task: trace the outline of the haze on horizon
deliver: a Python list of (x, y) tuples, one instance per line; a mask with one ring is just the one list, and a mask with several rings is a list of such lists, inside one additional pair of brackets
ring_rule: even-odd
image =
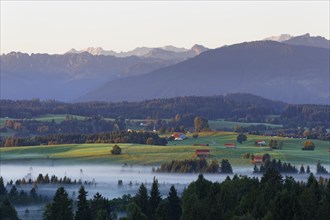
[(107, 50), (122, 51), (128, 51), (140, 46), (157, 47), (168, 45), (189, 48), (197, 43), (210, 48), (214, 48), (240, 42), (258, 40), (267, 37), (286, 33), (297, 36), (308, 33), (314, 36), (319, 35), (329, 39), (329, 1), (282, 1), (278, 2), (240, 1), (182, 1), (178, 2), (170, 1), (153, 2), (147, 1), (100, 1), (96, 2), (82, 1), (59, 2), (51, 1), (1, 1), (1, 54), (16, 51), (31, 53), (39, 53), (62, 54), (72, 48), (81, 49), (89, 47), (102, 47)]

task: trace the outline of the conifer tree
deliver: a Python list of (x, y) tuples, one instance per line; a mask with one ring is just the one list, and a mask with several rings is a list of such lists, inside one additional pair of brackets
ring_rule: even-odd
[(147, 189), (144, 185), (143, 183), (142, 183), (139, 189), (135, 199), (136, 203), (141, 210), (141, 212), (147, 216), (150, 216), (149, 199), (148, 192), (147, 194)]
[(306, 173), (305, 172), (304, 166), (302, 165), (301, 165), (299, 173), (302, 174)]
[(89, 204), (86, 197), (87, 197), (87, 193), (85, 190), (84, 186), (82, 185), (79, 190), (78, 201), (78, 209), (76, 213), (75, 218), (77, 220), (90, 220), (91, 218), (91, 212)]
[(17, 213), (15, 209), (11, 204), (8, 199), (9, 198), (5, 198), (1, 205), (0, 206), (0, 219), (7, 220), (5, 219), (12, 220), (17, 220), (19, 219), (17, 215)]
[(168, 213), (169, 219), (175, 220), (179, 220), (181, 215), (181, 203), (180, 199), (177, 194), (177, 192), (174, 186), (172, 185), (171, 187), (167, 199), (168, 197)]
[(96, 193), (91, 203), (91, 207), (92, 219), (108, 220), (112, 219), (111, 212), (110, 214), (110, 209), (108, 204), (108, 200), (103, 197), (102, 196), (100, 193)]
[(7, 191), (4, 184), (3, 179), (4, 178), (0, 177), (0, 197), (3, 196), (5, 196), (7, 193)]
[(158, 206), (162, 199), (161, 198), (159, 190), (158, 180), (154, 177), (150, 194), (149, 203), (150, 205), (151, 219), (155, 219), (155, 216), (156, 210)]
[(72, 206), (72, 202), (69, 198), (68, 194), (65, 190), (64, 187), (59, 187), (56, 192), (54, 197), (52, 203), (46, 206), (46, 209), (44, 213), (44, 219), (47, 220), (63, 220), (61, 219), (72, 220), (73, 218)]

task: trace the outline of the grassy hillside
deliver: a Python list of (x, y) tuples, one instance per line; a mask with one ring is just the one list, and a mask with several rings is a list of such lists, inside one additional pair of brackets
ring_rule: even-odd
[[(45, 164), (75, 164), (80, 163), (103, 164), (135, 164), (158, 165), (163, 162), (175, 159), (188, 159), (193, 158), (195, 149), (210, 149), (212, 156), (210, 159), (217, 159), (228, 158), (233, 165), (240, 166), (251, 166), (250, 159), (242, 159), (243, 154), (248, 153), (258, 155), (268, 153), (274, 158), (283, 160), (281, 162), (289, 162), (297, 165), (304, 164), (308, 164), (315, 165), (319, 159), (324, 165), (329, 166), (330, 162), (330, 153), (328, 152), (329, 142), (315, 140), (316, 149), (313, 151), (301, 151), (304, 140), (284, 138), (275, 138), (284, 142), (284, 146), (282, 150), (271, 150), (267, 147), (258, 147), (253, 144), (255, 140), (263, 139), (267, 142), (271, 137), (248, 135), (248, 141), (242, 144), (238, 144), (237, 149), (225, 149), (224, 143), (231, 143), (235, 142), (237, 134), (230, 132), (206, 132), (200, 134), (199, 138), (195, 139), (190, 137), (189, 139), (182, 141), (172, 141), (166, 146), (159, 146), (132, 144), (118, 144), (122, 149), (122, 155), (116, 156), (110, 154), (113, 144), (79, 144), (23, 147), (1, 148), (1, 163), (25, 163), (23, 162), (37, 163), (41, 162)], [(202, 146), (191, 146), (196, 143), (203, 144), (210, 144), (206, 147)]]
[(238, 122), (228, 121), (221, 119), (217, 120), (209, 120), (208, 122), (212, 130), (220, 129), (231, 128), (235, 128), (233, 127), (240, 125), (238, 126), (244, 127), (260, 125), (264, 125), (271, 128), (281, 128), (282, 126), (283, 125), (279, 125), (267, 123), (248, 123)]

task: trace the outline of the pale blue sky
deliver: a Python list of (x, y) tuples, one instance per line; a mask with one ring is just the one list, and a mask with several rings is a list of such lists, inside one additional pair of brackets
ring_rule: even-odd
[(257, 1), (211, 1), (207, 2), (189, 1), (176, 2), (172, 1), (151, 2), (147, 1), (117, 1), (74, 1), (70, 2), (64, 1), (1, 1), (1, 53), (7, 53), (11, 51), (20, 51), (30, 53), (63, 53), (72, 48), (80, 49), (100, 46), (107, 50), (126, 51), (139, 46), (158, 47), (156, 46), (172, 45), (189, 48), (195, 43), (202, 44), (208, 47), (213, 48), (240, 42), (262, 39), (269, 36), (285, 33), (296, 35), (300, 35), (308, 32), (312, 35), (319, 35), (329, 38), (329, 1), (295, 1), (291, 2), (283, 1), (269, 1), (265, 2)]

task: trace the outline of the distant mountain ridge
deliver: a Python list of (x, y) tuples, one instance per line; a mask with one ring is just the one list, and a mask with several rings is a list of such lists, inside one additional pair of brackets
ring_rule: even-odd
[[(70, 101), (102, 100), (106, 101), (141, 100), (166, 97), (223, 95), (230, 93), (249, 93), (263, 96), (270, 99), (283, 101), (291, 103), (302, 103), (329, 104), (329, 55), (328, 40), (322, 37), (314, 37), (307, 34), (294, 37), (290, 35), (274, 37), (270, 40), (242, 43), (210, 50), (200, 45), (195, 45), (190, 49), (168, 46), (156, 48), (140, 47), (126, 53), (125, 57), (112, 56), (110, 50), (108, 55), (96, 55), (104, 52), (103, 48), (87, 48), (85, 52), (80, 52), (74, 49), (69, 53), (61, 55), (37, 54), (28, 54), (16, 52), (1, 55), (1, 78), (0, 85), (1, 99), (29, 99), (34, 98)], [(283, 41), (277, 43), (273, 40)]]
[(290, 38), (290, 39), (284, 41), (282, 42), (288, 44), (292, 45), (296, 45), (307, 46), (325, 48), (330, 49), (330, 41), (323, 37), (319, 36), (310, 36), (310, 35), (308, 32), (307, 34)]
[(282, 35), (268, 37), (263, 40), (269, 40), (273, 41), (282, 42), (290, 39), (294, 36), (287, 34), (280, 34)]
[(112, 56), (94, 56), (87, 52), (76, 54), (53, 55), (43, 54), (28, 54), (16, 52), (6, 54), (1, 56), (1, 98), (12, 99), (27, 99), (31, 98), (54, 99), (65, 101), (70, 101), (101, 85), (106, 81), (129, 76), (143, 74), (159, 68), (174, 64), (181, 60), (170, 59), (165, 60), (150, 58), (143, 58), (135, 56), (120, 58)]
[(154, 98), (166, 98), (180, 96), (187, 96), (196, 95), (203, 96), (216, 95), (230, 93), (249, 93), (262, 96), (271, 99), (284, 101), (290, 103), (315, 103), (328, 104), (329, 100), (329, 50), (322, 48), (291, 45), (272, 41), (257, 41), (255, 42), (243, 43), (220, 48), (207, 51), (195, 57), (174, 65), (159, 69), (144, 75), (111, 81), (77, 100), (78, 101), (89, 101), (93, 100), (104, 101), (136, 101)]
[(117, 53), (117, 52), (110, 50), (105, 50), (101, 47), (90, 47), (79, 51), (73, 48), (67, 52), (68, 54), (72, 53), (75, 54), (79, 54), (85, 52), (87, 52), (93, 55), (102, 55), (120, 57), (136, 56), (141, 57), (153, 58), (169, 60), (170, 59), (178, 59), (182, 60), (193, 57), (209, 49), (203, 46), (195, 44), (191, 49), (180, 48), (170, 45), (158, 48), (142, 47), (135, 48), (135, 49), (130, 51)]
[(264, 39), (264, 40), (268, 40), (280, 42), (287, 44), (294, 45), (307, 46), (325, 48), (330, 49), (330, 41), (323, 37), (319, 36), (312, 36), (308, 33), (306, 33), (306, 34), (298, 36), (293, 36), (288, 34), (284, 34), (276, 36), (269, 37)]

